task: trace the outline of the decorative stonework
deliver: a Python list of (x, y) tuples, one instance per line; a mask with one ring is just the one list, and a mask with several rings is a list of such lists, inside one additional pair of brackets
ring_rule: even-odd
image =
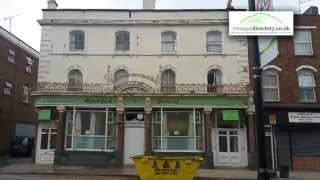
[(204, 112), (207, 116), (208, 115), (212, 112), (212, 108), (210, 107), (206, 107), (204, 108)]
[(255, 112), (254, 96), (254, 91), (252, 90), (249, 91), (248, 106), (247, 112), (249, 115), (253, 115)]
[(65, 111), (66, 110), (65, 106), (57, 106), (56, 108), (60, 113)]
[(119, 70), (125, 69), (123, 70), (126, 70), (129, 74), (130, 72), (130, 70), (127, 66), (123, 65), (119, 65), (113, 68), (112, 69), (110, 75), (112, 77), (113, 77), (115, 73)]
[(81, 71), (82, 74), (84, 78), (85, 76), (84, 77), (85, 71), (85, 69), (79, 65), (77, 63), (76, 65), (68, 66), (70, 67), (66, 68), (65, 73), (65, 77), (68, 77), (68, 75), (71, 70), (76, 70), (74, 69)]
[(146, 97), (145, 100), (145, 106), (151, 106), (152, 105), (152, 101), (150, 97)]
[(173, 65), (169, 64), (168, 65), (160, 66), (160, 73), (161, 75), (162, 71), (169, 70), (173, 70), (171, 71), (177, 72), (177, 67), (176, 69)]
[(124, 84), (119, 87), (118, 87), (113, 91), (116, 93), (132, 93), (136, 94), (151, 93), (155, 92), (155, 91), (152, 87), (140, 82), (132, 82)]
[[(118, 97), (117, 101), (118, 101), (117, 105), (118, 103), (118, 106), (122, 107), (124, 103), (124, 101), (123, 97)], [(118, 112), (118, 109), (117, 110)]]
[(39, 82), (37, 87), (37, 91), (33, 93), (42, 92), (57, 92), (61, 93), (61, 92), (70, 94), (75, 93), (89, 93), (94, 94), (109, 93), (124, 94), (128, 93), (141, 94), (149, 93), (162, 94), (172, 93), (179, 94), (221, 94), (226, 95), (224, 94), (233, 95), (248, 95), (248, 87), (249, 87), (247, 83), (228, 84), (218, 85), (214, 85), (216, 86), (205, 84), (176, 84), (173, 91), (167, 92), (161, 92), (161, 89), (154, 84), (153, 83), (154, 88), (148, 84), (136, 81), (129, 81), (124, 83), (117, 87), (114, 87), (113, 83), (83, 83), (81, 87), (77, 91), (73, 91), (68, 88), (68, 83), (61, 83)]

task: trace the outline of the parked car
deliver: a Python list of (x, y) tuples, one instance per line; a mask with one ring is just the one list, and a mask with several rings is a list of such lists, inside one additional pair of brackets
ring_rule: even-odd
[(12, 143), (10, 149), (10, 155), (13, 157), (29, 157), (33, 154), (32, 153), (34, 142), (34, 138), (26, 137), (16, 137), (14, 141)]

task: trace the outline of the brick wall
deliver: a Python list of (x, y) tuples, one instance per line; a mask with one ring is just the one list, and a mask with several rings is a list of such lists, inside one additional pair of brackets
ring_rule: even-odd
[[(7, 150), (14, 137), (15, 131), (15, 126), (17, 122), (23, 123), (34, 124), (36, 123), (36, 116), (33, 105), (31, 99), (29, 103), (23, 103), (22, 99), (23, 95), (23, 86), (28, 85), (34, 91), (36, 87), (37, 76), (38, 70), (38, 57), (35, 57), (30, 54), (4, 37), (0, 35), (0, 121), (1, 125), (0, 132), (0, 154), (4, 154)], [(4, 82), (8, 81), (13, 84), (13, 96), (8, 96), (3, 94)], [(27, 73), (25, 69), (27, 64), (26, 58), (27, 56), (33, 58), (35, 62), (32, 67), (32, 73)], [(8, 62), (9, 48), (15, 52), (15, 63)]]
[(314, 74), (314, 77), (317, 85), (316, 89), (316, 93), (317, 101), (315, 102), (320, 102), (320, 41), (320, 16), (295, 16), (294, 23), (295, 21), (295, 26), (316, 26), (317, 28), (312, 28), (312, 36), (313, 56), (296, 56), (294, 50), (294, 44), (293, 37), (279, 37), (278, 40), (279, 52), (279, 56), (269, 64), (271, 65), (275, 65), (281, 68), (283, 70), (279, 73), (280, 95), (280, 103), (288, 104), (293, 103), (299, 103), (298, 79), (298, 75), (296, 69), (303, 65), (309, 65), (314, 67), (319, 71)]
[(311, 156), (309, 157), (293, 157), (293, 170), (298, 171), (320, 171), (320, 157), (315, 157)]

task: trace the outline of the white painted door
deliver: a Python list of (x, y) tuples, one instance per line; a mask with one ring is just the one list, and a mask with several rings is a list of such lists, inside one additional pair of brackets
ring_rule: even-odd
[(125, 128), (125, 132), (124, 157), (124, 164), (133, 164), (133, 162), (130, 157), (132, 155), (143, 155), (144, 153), (144, 127), (127, 127)]
[(246, 166), (246, 150), (245, 145), (246, 147), (246, 141), (244, 141), (244, 137), (243, 130), (237, 129), (215, 129), (215, 133), (213, 133), (215, 137), (213, 137), (215, 141), (214, 144), (214, 150), (215, 155), (214, 158), (215, 166), (240, 167)]
[(35, 163), (44, 164), (53, 164), (54, 160), (54, 156), (56, 144), (57, 129), (55, 128), (49, 128), (45, 127), (43, 128), (39, 127), (38, 138), (39, 139), (37, 147), (37, 159), (36, 157), (37, 162)]

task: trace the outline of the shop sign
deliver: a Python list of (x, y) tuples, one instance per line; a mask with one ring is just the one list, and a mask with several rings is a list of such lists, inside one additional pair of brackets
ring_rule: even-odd
[(94, 104), (112, 104), (113, 102), (113, 98), (111, 97), (86, 97), (84, 100), (85, 103)]
[(153, 104), (158, 105), (176, 105), (180, 104), (179, 101), (179, 99), (174, 97), (157, 97), (159, 98), (154, 98), (153, 100)]
[(270, 116), (269, 114), (269, 123), (270, 125), (274, 125), (277, 124), (277, 116), (275, 114), (271, 114)]
[(320, 123), (320, 113), (304, 112), (289, 112), (289, 114), (288, 112), (289, 122), (294, 123)]
[(47, 110), (39, 110), (38, 113), (38, 119), (43, 121), (47, 121), (51, 119), (51, 110), (49, 109), (45, 109)]
[(238, 121), (240, 119), (240, 115), (239, 110), (223, 110), (223, 120), (226, 121)]
[[(174, 96), (166, 96), (168, 97), (159, 96), (151, 97), (151, 104), (154, 106), (179, 106), (177, 105), (186, 106), (196, 106), (194, 105), (200, 106), (223, 105), (246, 105), (247, 96), (228, 97), (220, 97), (212, 96), (208, 97), (204, 96), (189, 97), (179, 96), (180, 97)], [(81, 104), (98, 104), (117, 105), (117, 96), (39, 96), (41, 97), (36, 97), (35, 102), (36, 105), (61, 105), (61, 104), (65, 105), (70, 104), (70, 105)], [(123, 104), (129, 106), (145, 106), (145, 96), (137, 97), (127, 96), (123, 96), (124, 101)]]

